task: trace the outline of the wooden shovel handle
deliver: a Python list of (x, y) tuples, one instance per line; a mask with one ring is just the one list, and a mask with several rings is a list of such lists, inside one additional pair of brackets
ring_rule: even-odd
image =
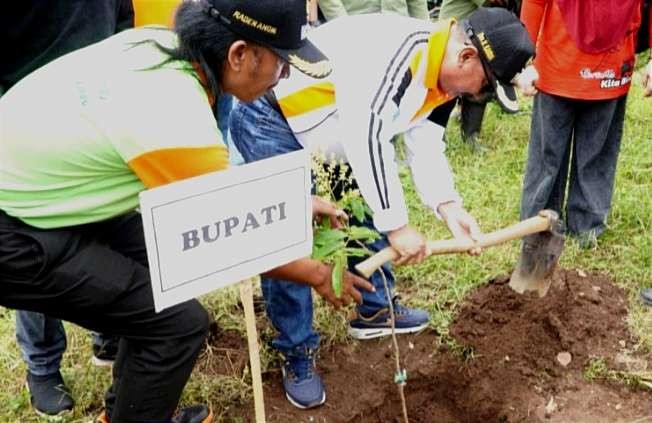
[[(482, 234), (476, 242), (472, 242), (467, 240), (451, 239), (443, 240), (427, 240), (427, 247), (429, 251), (429, 255), (436, 255), (467, 252), (476, 247), (488, 247), (497, 245), (535, 233), (550, 230), (555, 217), (547, 210), (543, 210), (538, 215), (494, 232)], [(398, 252), (391, 247), (387, 247), (355, 266), (358, 273), (368, 278), (381, 266), (386, 262), (396, 260), (399, 256)]]

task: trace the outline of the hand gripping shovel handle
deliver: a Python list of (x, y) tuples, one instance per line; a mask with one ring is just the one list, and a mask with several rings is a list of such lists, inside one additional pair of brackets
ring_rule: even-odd
[[(543, 210), (538, 215), (507, 227), (490, 233), (482, 234), (476, 242), (465, 240), (454, 239), (440, 240), (427, 240), (427, 247), (429, 251), (429, 255), (438, 255), (454, 253), (462, 253), (467, 252), (476, 247), (488, 247), (497, 245), (535, 233), (550, 230), (554, 217), (548, 210)], [(387, 247), (355, 266), (358, 273), (367, 278), (386, 262), (396, 260), (399, 256), (398, 252), (391, 247)]]

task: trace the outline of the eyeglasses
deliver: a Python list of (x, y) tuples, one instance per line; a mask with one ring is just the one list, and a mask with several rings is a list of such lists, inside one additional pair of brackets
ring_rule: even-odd
[[(488, 92), (492, 90), (492, 81), (494, 80), (493, 73), (487, 64), (484, 55), (484, 53), (481, 47), (474, 30), (470, 24), (468, 20), (463, 20), (463, 26), (464, 30), (471, 42), (478, 52), (478, 59), (480, 60), (487, 82), (483, 88), (481, 92)], [(465, 42), (465, 46), (469, 44)]]

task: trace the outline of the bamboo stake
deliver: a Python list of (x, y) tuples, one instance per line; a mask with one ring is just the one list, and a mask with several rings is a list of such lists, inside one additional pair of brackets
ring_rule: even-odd
[(239, 284), (241, 300), (244, 310), (246, 324), (249, 355), (254, 398), (255, 414), (256, 423), (266, 423), (263, 390), (260, 362), (258, 338), (255, 321), (255, 316), (253, 302), (253, 290), (251, 278), (243, 281)]

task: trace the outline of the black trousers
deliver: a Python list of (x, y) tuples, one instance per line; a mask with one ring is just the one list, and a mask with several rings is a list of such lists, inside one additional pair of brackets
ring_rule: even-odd
[(155, 314), (149, 276), (141, 216), (135, 212), (103, 222), (79, 226), (46, 230), (35, 228), (0, 211), (0, 305), (11, 308), (41, 312), (49, 316), (72, 322), (91, 330), (121, 336), (119, 352), (113, 368), (113, 382), (105, 397), (106, 409), (112, 423), (131, 422), (167, 422), (173, 414), (206, 336), (209, 323), (207, 313), (197, 301), (192, 300)]
[(521, 219), (536, 215), (541, 209), (552, 209), (564, 216), (569, 233), (579, 235), (592, 231), (598, 236), (605, 230), (607, 218), (611, 208), (617, 162), (622, 138), (627, 95), (613, 99), (594, 101), (570, 99), (539, 92), (534, 99), (526, 170), (521, 201)]

